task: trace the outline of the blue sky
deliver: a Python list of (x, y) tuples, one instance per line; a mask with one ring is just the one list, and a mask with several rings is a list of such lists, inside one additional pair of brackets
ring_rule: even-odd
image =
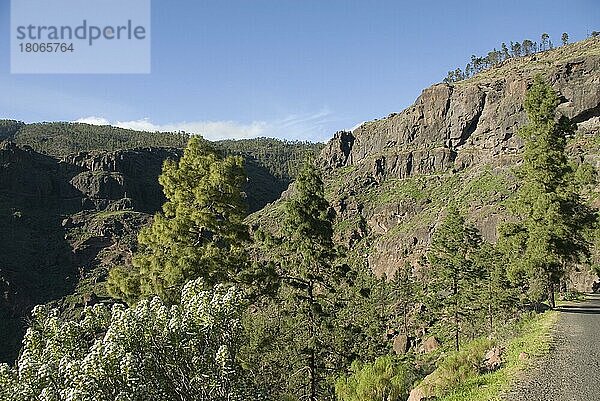
[(555, 44), (559, 44), (561, 32), (568, 32), (572, 40), (580, 40), (593, 30), (600, 30), (600, 1), (594, 0), (418, 1), (288, 0), (152, 0), (152, 73), (145, 75), (10, 75), (9, 70), (9, 1), (0, 0), (0, 117), (28, 121), (76, 121), (105, 122), (135, 128), (158, 129), (181, 129), (202, 134), (209, 138), (267, 136), (304, 140), (327, 140), (337, 130), (350, 128), (363, 121), (381, 117), (409, 106), (425, 87), (442, 80), (448, 70), (465, 64), (472, 54), (484, 54), (504, 41), (528, 39), (537, 40), (542, 32), (548, 32)]

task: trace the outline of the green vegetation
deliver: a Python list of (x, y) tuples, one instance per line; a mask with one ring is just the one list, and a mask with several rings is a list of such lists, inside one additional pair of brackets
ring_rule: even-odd
[[(184, 132), (156, 132), (138, 131), (109, 126), (102, 126), (69, 122), (60, 122), (27, 124), (12, 120), (0, 120), (0, 140), (10, 139), (21, 145), (26, 145), (41, 153), (57, 157), (62, 157), (72, 153), (99, 151), (113, 151), (140, 148), (163, 147), (184, 149), (191, 135)], [(306, 155), (317, 156), (323, 147), (323, 143), (313, 143), (305, 141), (290, 141), (271, 138), (255, 138), (238, 140), (222, 140), (214, 142), (215, 147), (229, 155), (238, 155), (243, 156), (250, 169), (267, 171), (284, 185), (284, 189), (297, 175)]]
[[(506, 43), (502, 43), (499, 51), (495, 48), (485, 56), (481, 57), (474, 55), (471, 56), (471, 62), (466, 64), (464, 71), (459, 68), (449, 71), (447, 76), (443, 82), (450, 83), (455, 82), (471, 78), (476, 74), (496, 66), (509, 59), (533, 55), (539, 52), (543, 52), (554, 48), (552, 41), (547, 33), (541, 33), (540, 42), (533, 41), (526, 39), (521, 42), (510, 42), (510, 48)], [(568, 45), (568, 35), (565, 31), (561, 37), (563, 46)]]
[(240, 155), (255, 161), (261, 166), (271, 172), (275, 177), (288, 183), (295, 179), (301, 167), (303, 162), (307, 156), (316, 157), (323, 147), (322, 143), (313, 143), (305, 141), (291, 141), (268, 138), (253, 138), (255, 139), (232, 140), (223, 140), (215, 142), (216, 146), (222, 149), (228, 154)]
[(600, 36), (591, 36), (590, 38), (555, 48), (551, 51), (539, 52), (535, 54), (535, 59), (532, 57), (511, 57), (509, 61), (496, 68), (488, 68), (476, 74), (472, 74), (470, 78), (453, 82), (454, 85), (459, 85), (468, 84), (476, 82), (491, 82), (512, 73), (534, 76), (537, 74), (547, 74), (547, 65), (572, 61), (574, 58), (585, 57), (594, 57), (600, 54), (598, 43)]
[(286, 218), (283, 228), (284, 237), (283, 244), (286, 262), (281, 265), (281, 277), (285, 286), (287, 302), (283, 305), (284, 313), (292, 317), (291, 327), (305, 327), (294, 332), (294, 343), (302, 349), (303, 359), (300, 363), (307, 371), (306, 398), (311, 401), (321, 399), (326, 392), (323, 384), (327, 377), (327, 365), (331, 359), (335, 333), (332, 325), (333, 317), (342, 306), (340, 299), (336, 299), (336, 288), (346, 272), (334, 264), (335, 254), (333, 239), (332, 217), (329, 213), (329, 204), (324, 196), (324, 188), (320, 174), (310, 158), (301, 171), (295, 183), (296, 195), (286, 203)]
[(253, 139), (233, 140), (224, 140), (215, 142), (215, 146), (220, 149), (227, 155), (238, 155), (244, 157), (244, 167), (249, 178), (244, 188), (247, 196), (246, 200), (250, 213), (261, 209), (268, 203), (275, 201), (288, 187), (291, 181), (295, 179), (306, 156), (317, 156), (324, 144), (295, 141), (290, 141), (268, 138), (257, 138)]
[(25, 124), (21, 122), (13, 120), (0, 120), (0, 140), (13, 138), (15, 135)]
[[(485, 401), (500, 400), (501, 393), (508, 390), (519, 373), (529, 366), (531, 362), (549, 352), (551, 339), (551, 331), (557, 322), (558, 312), (550, 311), (543, 314), (526, 314), (516, 321), (505, 325), (491, 338), (485, 336), (465, 343), (461, 350), (438, 353), (438, 360), (433, 371), (416, 385), (422, 394), (442, 401)], [(350, 369), (350, 375), (339, 378), (336, 384), (336, 393), (339, 401), (378, 400), (404, 400), (420, 373), (414, 367), (414, 362), (409, 359), (391, 356), (377, 358), (375, 362), (366, 364), (355, 362)], [(490, 373), (483, 364), (485, 352), (493, 349), (500, 349), (502, 364), (500, 368)]]
[(341, 401), (370, 401), (393, 400), (404, 400), (408, 395), (415, 379), (415, 373), (411, 364), (403, 362), (390, 355), (377, 358), (373, 363), (365, 364), (355, 361), (350, 368), (350, 376), (339, 378), (336, 383), (335, 388), (337, 399)]
[[(501, 393), (508, 390), (519, 373), (530, 365), (532, 361), (550, 352), (551, 332), (557, 321), (558, 312), (550, 311), (543, 314), (526, 314), (516, 321), (505, 325), (491, 338), (485, 336), (465, 343), (460, 351), (451, 351), (437, 354), (438, 358), (433, 371), (416, 385), (422, 394), (442, 401), (485, 401), (500, 400)], [(404, 400), (412, 388), (420, 373), (410, 359), (392, 356), (378, 357), (375, 362), (365, 364), (357, 362), (352, 364), (349, 375), (341, 377), (336, 384), (336, 394), (339, 401), (378, 400)], [(502, 363), (499, 369), (489, 372), (483, 363), (485, 353), (493, 349), (500, 349)]]
[(77, 123), (63, 122), (59, 123), (40, 123), (23, 125), (14, 135), (14, 141), (20, 145), (27, 145), (39, 152), (58, 157), (80, 152), (86, 152), (98, 150), (109, 151), (147, 147), (164, 147), (183, 148), (189, 139), (189, 135), (185, 133), (169, 133), (137, 131), (109, 126), (101, 126)]
[[(161, 147), (183, 149), (191, 136), (184, 132), (154, 132), (138, 131), (109, 126), (102, 126), (79, 123), (62, 122), (26, 124), (18, 121), (8, 120), (0, 120), (0, 140), (11, 140), (22, 146), (30, 146), (35, 151), (59, 158), (82, 152), (108, 152), (141, 148), (152, 148)], [(237, 155), (243, 157), (248, 180), (244, 187), (246, 195), (245, 201), (250, 212), (257, 211), (267, 204), (276, 200), (296, 176), (306, 155), (317, 156), (324, 144), (296, 141), (289, 141), (270, 138), (256, 138), (240, 140), (225, 140), (214, 142), (214, 147), (228, 155)]]
[(443, 222), (436, 230), (432, 240), (432, 245), (427, 257), (431, 267), (428, 272), (427, 285), (431, 295), (429, 308), (431, 312), (438, 314), (436, 318), (439, 327), (438, 331), (449, 331), (449, 337), (453, 338), (455, 350), (459, 351), (461, 326), (474, 317), (469, 315), (477, 306), (476, 284), (482, 271), (476, 268), (473, 257), (481, 242), (481, 238), (475, 227), (466, 223), (465, 220), (454, 206), (450, 206), (447, 210), (447, 214)]
[(301, 364), (308, 372), (308, 381), (305, 387), (308, 401), (316, 401), (323, 393), (322, 384), (329, 345), (328, 338), (331, 334), (326, 332), (329, 318), (334, 310), (328, 310), (335, 301), (333, 289), (339, 276), (333, 265), (334, 258), (333, 233), (331, 218), (328, 214), (329, 204), (325, 198), (322, 179), (313, 163), (308, 161), (298, 176), (295, 186), (297, 193), (286, 205), (286, 220), (283, 225), (283, 232), (285, 236), (283, 243), (287, 257), (285, 262), (281, 264), (281, 276), (289, 291), (288, 298), (290, 302), (285, 305), (285, 313), (298, 319), (293, 325), (301, 329), (294, 334), (295, 340), (305, 344), (304, 357)]
[(555, 120), (555, 112), (560, 100), (553, 89), (538, 76), (532, 88), (528, 91), (524, 105), (530, 122), (520, 130), (519, 135), (525, 140), (524, 161), (518, 172), (523, 180), (512, 207), (513, 211), (520, 219), (521, 223), (508, 223), (502, 229), (504, 247), (513, 251), (506, 253), (511, 255), (512, 277), (521, 276), (533, 300), (538, 301), (547, 298), (553, 308), (555, 287), (564, 275), (567, 264), (581, 261), (590, 254), (590, 244), (585, 235), (586, 229), (591, 229), (597, 219), (596, 213), (587, 206), (582, 199), (575, 184), (579, 181), (573, 178), (575, 173), (569, 164), (565, 154), (566, 138), (574, 129), (569, 120), (563, 117), (558, 121)]
[(486, 351), (490, 349), (495, 344), (492, 340), (485, 338), (480, 338), (466, 343), (462, 350), (455, 350), (442, 357), (438, 363), (437, 368), (420, 383), (419, 387), (423, 389), (426, 395), (431, 396), (440, 397), (458, 387), (466, 381), (471, 380), (477, 377), (481, 370), (481, 364)]
[[(502, 354), (503, 364), (500, 369), (490, 373), (475, 372), (471, 369), (471, 374), (463, 380), (456, 382), (455, 386), (447, 388), (439, 397), (439, 401), (499, 401), (503, 391), (507, 391), (516, 379), (518, 374), (529, 366), (532, 361), (548, 353), (550, 349), (551, 331), (556, 323), (558, 316), (557, 312), (551, 311), (542, 314), (523, 318), (519, 321), (505, 326), (495, 342), (496, 346), (501, 346), (504, 350)], [(457, 372), (466, 369), (460, 365), (446, 362), (444, 366), (452, 368), (447, 370)], [(475, 344), (485, 342), (490, 340), (481, 339), (476, 341)], [(446, 374), (457, 377), (451, 373), (440, 372), (441, 375)], [(483, 351), (479, 348), (480, 356)]]
[[(330, 380), (332, 371), (341, 371), (344, 361), (344, 328), (338, 326), (337, 316), (346, 305), (345, 297), (340, 291), (348, 275), (347, 266), (336, 263), (336, 251), (333, 241), (332, 217), (329, 211), (329, 204), (325, 198), (323, 184), (319, 171), (309, 158), (300, 172), (294, 186), (295, 193), (284, 205), (284, 219), (281, 237), (261, 232), (259, 243), (268, 260), (274, 265), (279, 282), (276, 297), (262, 300), (261, 309), (249, 317), (248, 327), (251, 332), (251, 347), (248, 351), (248, 365), (259, 374), (257, 378), (260, 382), (270, 382), (274, 397), (291, 397), (313, 401), (330, 398), (332, 391)], [(291, 372), (306, 372), (301, 375), (291, 375)]]
[(157, 295), (169, 302), (176, 302), (181, 288), (187, 281), (201, 277), (208, 284), (237, 281), (237, 276), (243, 273), (247, 258), (244, 248), (248, 230), (243, 221), (245, 214), (241, 196), (241, 186), (245, 178), (241, 157), (235, 156), (222, 157), (205, 141), (193, 136), (189, 142), (182, 157), (178, 162), (166, 160), (159, 181), (163, 188), (167, 201), (163, 207), (163, 213), (157, 213), (151, 226), (143, 228), (139, 235), (140, 250), (133, 258), (134, 269), (116, 268), (111, 271), (108, 280), (109, 289), (114, 296), (133, 302), (144, 296)]

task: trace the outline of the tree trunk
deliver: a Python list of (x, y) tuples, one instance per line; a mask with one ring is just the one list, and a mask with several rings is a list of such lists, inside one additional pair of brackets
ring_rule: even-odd
[(456, 326), (455, 331), (455, 347), (456, 351), (459, 351), (459, 337), (458, 318), (458, 313), (456, 313), (455, 316), (455, 322)]
[(317, 391), (316, 362), (315, 351), (313, 347), (309, 359), (309, 372), (310, 390), (309, 401), (317, 401)]
[(309, 373), (309, 401), (317, 401), (317, 384), (318, 380), (317, 377), (316, 354), (315, 345), (316, 339), (315, 318), (313, 310), (313, 306), (315, 302), (313, 290), (313, 282), (311, 281), (308, 287), (308, 296), (310, 301), (309, 320), (309, 336), (311, 343), (308, 365)]
[(554, 309), (555, 307), (555, 300), (554, 287), (554, 283), (551, 278), (549, 278), (548, 289), (548, 296), (549, 300), (550, 308)]
[(492, 291), (492, 286), (491, 279), (488, 283), (488, 294), (490, 298), (490, 300), (488, 303), (489, 326), (489, 333), (490, 335), (493, 331), (493, 313), (492, 298), (493, 300)]
[(458, 299), (458, 281), (456, 277), (454, 279), (453, 294), (454, 292), (454, 309), (455, 339), (455, 347), (456, 351), (459, 351), (459, 322)]

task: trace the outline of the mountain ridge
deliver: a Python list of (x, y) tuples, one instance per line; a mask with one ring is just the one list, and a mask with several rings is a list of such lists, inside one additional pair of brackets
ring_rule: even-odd
[[(516, 132), (527, 121), (522, 100), (535, 75), (542, 73), (561, 95), (560, 113), (572, 119), (578, 126), (577, 135), (569, 140), (568, 152), (578, 166), (586, 162), (600, 169), (600, 39), (593, 38), (538, 54), (507, 61), (464, 81), (435, 84), (424, 90), (413, 105), (398, 113), (393, 113), (384, 118), (364, 123), (352, 131), (338, 131), (326, 145), (318, 159), (325, 172), (325, 183), (330, 201), (337, 215), (335, 227), (338, 239), (350, 247), (354, 263), (365, 264), (378, 275), (393, 276), (396, 269), (407, 261), (417, 267), (429, 246), (431, 237), (448, 203), (455, 202), (463, 207), (486, 239), (495, 242), (497, 225), (510, 217), (505, 202), (516, 187), (513, 168), (520, 163), (523, 143)], [(281, 213), (281, 206), (275, 203), (249, 217), (253, 223), (276, 227)], [(595, 278), (584, 266), (581, 272), (574, 272), (570, 277), (574, 288), (587, 289)], [(598, 204), (598, 188), (594, 185), (587, 185), (586, 194), (591, 202)]]

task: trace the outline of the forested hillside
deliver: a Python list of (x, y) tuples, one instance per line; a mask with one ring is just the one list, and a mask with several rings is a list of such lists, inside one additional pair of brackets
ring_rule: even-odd
[(216, 142), (217, 146), (221, 147), (231, 154), (237, 154), (253, 158), (264, 167), (268, 169), (274, 176), (282, 180), (289, 182), (295, 178), (304, 159), (309, 155), (313, 157), (317, 156), (323, 148), (323, 144), (297, 141), (285, 141), (269, 138), (257, 138), (253, 139), (233, 140), (224, 140)]
[[(113, 151), (142, 148), (162, 147), (184, 149), (190, 134), (183, 132), (144, 132), (110, 126), (104, 126), (67, 122), (53, 122), (28, 124), (12, 120), (0, 120), (0, 139), (12, 139), (17, 145), (28, 146), (41, 153), (60, 158), (75, 153), (97, 151)], [(292, 141), (270, 138), (256, 138), (239, 140), (217, 140), (215, 144), (229, 154), (239, 154), (252, 159), (265, 168), (276, 178), (288, 183), (293, 179), (307, 154), (316, 155), (322, 148), (323, 144), (307, 142)]]
[(183, 148), (187, 142), (188, 135), (184, 133), (166, 133), (137, 131), (115, 127), (66, 122), (51, 122), (49, 123), (38, 123), (22, 125), (13, 135), (13, 139), (17, 144), (30, 146), (38, 152), (58, 157), (62, 157), (74, 153), (94, 151), (112, 151), (148, 147), (162, 147)]
[[(53, 122), (28, 124), (12, 120), (0, 120), (0, 139), (10, 140), (21, 146), (28, 146), (37, 152), (58, 158), (62, 158), (79, 153), (100, 152), (111, 152), (144, 148), (163, 148), (184, 149), (190, 135), (183, 132), (145, 132), (109, 126), (104, 126), (67, 122)], [(250, 211), (255, 211), (278, 198), (295, 176), (306, 155), (319, 153), (323, 145), (318, 143), (290, 141), (268, 138), (257, 138), (244, 140), (225, 140), (215, 142), (216, 146), (228, 154), (238, 154), (244, 157), (248, 176), (250, 180), (246, 188), (248, 198), (247, 203)]]

